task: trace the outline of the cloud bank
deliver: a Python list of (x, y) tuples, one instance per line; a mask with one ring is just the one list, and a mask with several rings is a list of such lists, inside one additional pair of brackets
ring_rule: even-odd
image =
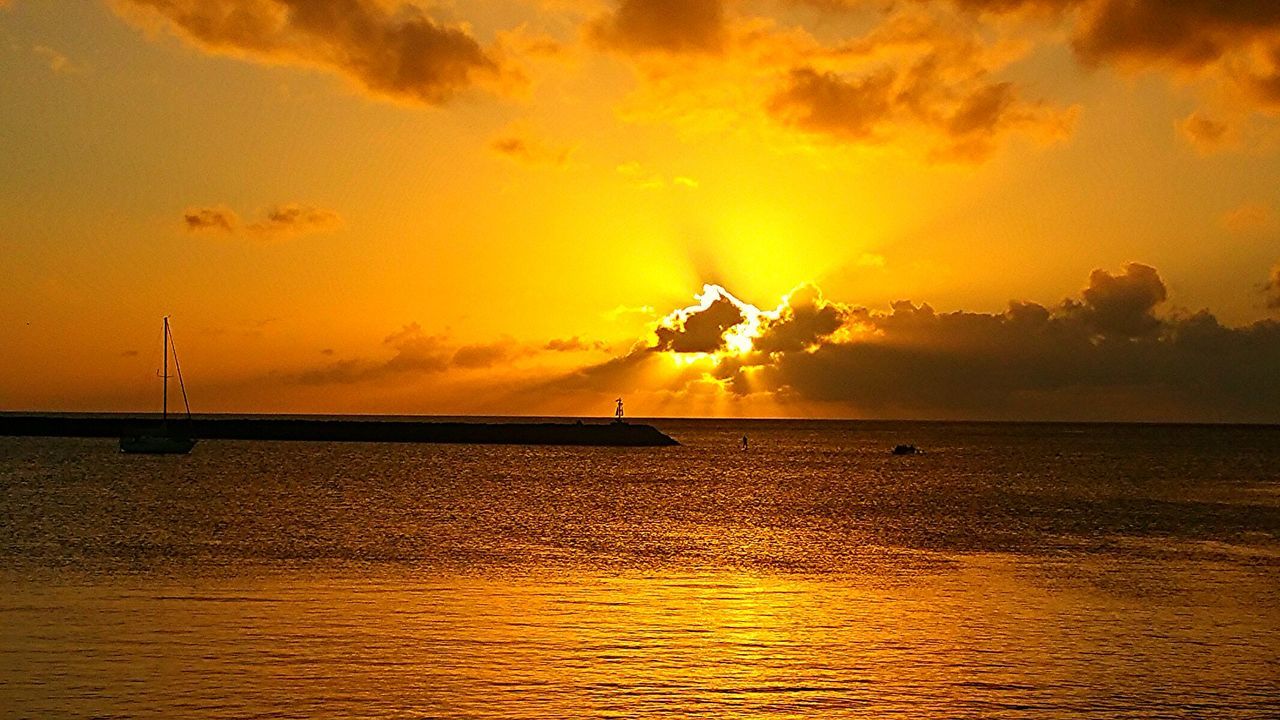
[[(657, 367), (670, 367), (659, 387), (669, 393), (705, 392), (709, 385), (732, 402), (770, 397), (783, 408), (823, 408), (823, 413), (855, 417), (1085, 420), (1280, 421), (1280, 322), (1265, 320), (1240, 328), (1224, 327), (1210, 312), (1160, 311), (1169, 294), (1156, 269), (1133, 262), (1117, 273), (1093, 270), (1079, 296), (1050, 307), (1014, 300), (1003, 313), (938, 312), (928, 305), (899, 301), (886, 312), (826, 300), (815, 286), (800, 287), (773, 310), (760, 311), (719, 290), (702, 294), (700, 305), (674, 312), (656, 328), (653, 339), (624, 356), (552, 381), (551, 387), (562, 392), (644, 392)], [(1268, 302), (1280, 308), (1280, 268), (1264, 288)], [(750, 335), (749, 347), (736, 346), (742, 334)]]
[[(714, 285), (706, 286), (693, 305), (671, 311), (625, 351), (599, 363), (590, 360), (609, 350), (604, 343), (573, 337), (536, 341), (514, 339), (461, 343), (411, 323), (383, 339), (380, 358), (344, 358), (328, 352), (322, 365), (270, 375), (273, 384), (337, 387), (409, 397), (419, 394), (438, 411), (463, 412), (501, 408), (527, 413), (593, 414), (621, 395), (640, 414), (825, 416), (869, 418), (1117, 421), (1280, 422), (1280, 320), (1262, 320), (1243, 327), (1225, 327), (1211, 312), (1169, 308), (1169, 290), (1155, 268), (1132, 262), (1115, 271), (1094, 269), (1078, 294), (1051, 305), (1012, 300), (1003, 312), (939, 311), (927, 304), (901, 300), (882, 310), (831, 300), (815, 285), (800, 285), (772, 309), (761, 309)], [(1255, 286), (1262, 301), (1280, 311), (1280, 268), (1277, 264), (1266, 283)]]

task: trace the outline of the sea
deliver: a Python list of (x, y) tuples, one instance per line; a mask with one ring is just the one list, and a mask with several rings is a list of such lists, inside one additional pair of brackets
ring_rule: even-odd
[[(113, 440), (0, 437), (0, 718), (1230, 718), (1280, 719), (1280, 427), (804, 421), (653, 420), (679, 447), (635, 448), (202, 441), (189, 456), (121, 456)], [(923, 452), (899, 457), (889, 450), (905, 442)]]

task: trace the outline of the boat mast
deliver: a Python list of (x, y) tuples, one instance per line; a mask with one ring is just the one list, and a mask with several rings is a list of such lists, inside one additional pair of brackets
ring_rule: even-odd
[(168, 359), (169, 321), (168, 316), (164, 316), (164, 336), (163, 343), (164, 361), (163, 380), (162, 403), (162, 422), (167, 423), (167, 392), (168, 370)]
[(181, 371), (180, 361), (177, 353), (176, 346), (172, 339), (171, 329), (166, 325), (166, 329), (168, 330), (169, 346), (172, 352), (173, 360), (177, 378), (179, 381), (180, 389), (182, 394), (187, 421), (191, 421), (191, 415), (189, 401), (187, 393), (185, 389), (185, 383)]

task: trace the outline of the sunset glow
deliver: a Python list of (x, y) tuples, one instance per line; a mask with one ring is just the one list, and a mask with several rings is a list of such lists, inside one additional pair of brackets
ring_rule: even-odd
[(10, 0), (0, 3), (0, 133), (0, 246), (7, 278), (0, 290), (0, 409), (139, 411), (155, 405), (159, 317), (171, 316), (197, 412), (606, 414), (619, 394), (635, 415), (683, 415), (1194, 420), (1280, 420), (1273, 370), (1280, 355), (1280, 185), (1275, 168), (1280, 146), (1280, 16), (1271, 2), (1189, 5), (1148, 0), (914, 0), (900, 3), (607, 0), (430, 4), (411, 0)]

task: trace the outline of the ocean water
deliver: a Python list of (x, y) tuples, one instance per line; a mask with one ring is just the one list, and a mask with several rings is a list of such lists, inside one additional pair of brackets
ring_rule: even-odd
[[(638, 449), (205, 441), (188, 457), (121, 456), (111, 440), (0, 438), (0, 718), (154, 717), (587, 718), (710, 717), (753, 718), (1280, 718), (1280, 428), (1160, 426), (724, 421), (657, 421), (682, 447)], [(887, 450), (906, 441), (924, 448), (922, 455), (897, 457)]]

